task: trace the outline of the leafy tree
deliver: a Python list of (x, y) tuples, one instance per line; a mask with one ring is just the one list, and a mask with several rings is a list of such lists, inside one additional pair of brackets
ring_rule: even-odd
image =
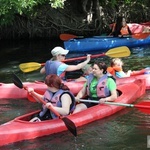
[(63, 8), (65, 0), (0, 0), (0, 18), (1, 22), (0, 20), (1, 25), (5, 25), (11, 23), (14, 19), (16, 15), (20, 15), (30, 17), (28, 18), (32, 17), (33, 13), (35, 16), (36, 12), (37, 10), (38, 12), (38, 7), (42, 6), (43, 5), (49, 5), (53, 8)]
[(60, 33), (70, 33), (80, 35), (90, 36), (95, 35), (99, 35), (104, 33), (108, 34), (110, 31), (109, 25), (115, 20), (118, 15), (122, 15), (126, 18), (128, 22), (132, 23), (133, 22), (139, 23), (149, 21), (150, 7), (149, 0), (0, 0), (0, 28), (1, 38), (32, 38), (39, 37), (37, 38), (49, 37), (58, 37)]

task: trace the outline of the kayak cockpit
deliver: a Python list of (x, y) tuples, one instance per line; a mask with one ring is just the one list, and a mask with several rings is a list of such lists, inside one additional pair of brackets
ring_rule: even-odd
[(15, 118), (14, 121), (23, 122), (28, 122), (32, 119), (34, 115), (39, 113), (41, 111), (39, 110), (33, 112), (20, 116)]

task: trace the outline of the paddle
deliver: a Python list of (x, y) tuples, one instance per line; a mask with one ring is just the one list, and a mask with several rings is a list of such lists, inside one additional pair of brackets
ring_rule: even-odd
[[(86, 38), (83, 36), (79, 36), (71, 34), (60, 34), (60, 39), (63, 41), (65, 41), (76, 38)], [(139, 34), (135, 34), (131, 35), (132, 38), (139, 39), (143, 39), (147, 38), (150, 34), (150, 33), (137, 33)], [(105, 38), (108, 38), (113, 36), (105, 36)], [(100, 36), (99, 35), (99, 37), (100, 37)]]
[[(60, 34), (60, 36), (59, 36), (62, 41), (66, 41), (71, 39), (80, 38), (78, 39), (82, 38), (81, 39), (86, 37), (82, 36), (79, 36), (71, 34)], [(111, 36), (93, 36), (97, 38), (99, 37), (103, 37), (107, 38), (108, 37), (113, 37)]]
[(65, 41), (76, 38), (84, 38), (84, 36), (78, 36), (71, 34), (60, 34), (60, 36), (59, 36), (62, 41)]
[[(54, 108), (50, 106), (49, 109), (63, 121), (70, 132), (75, 136), (77, 136), (77, 132), (76, 127), (74, 123), (75, 122), (72, 122), (69, 118), (60, 116), (60, 115)], [(27, 87), (23, 85), (21, 80), (14, 74), (13, 75), (13, 82), (17, 87), (22, 89), (23, 87), (26, 91), (28, 87)], [(38, 96), (33, 92), (31, 92), (31, 95), (35, 97), (42, 103), (43, 103), (45, 106), (46, 102)]]
[[(130, 52), (129, 48), (125, 46), (121, 46), (121, 47), (114, 48), (109, 50), (105, 53), (99, 54), (91, 55), (91, 58), (96, 58), (102, 56), (117, 57), (125, 57), (130, 56)], [(19, 65), (20, 70), (26, 73), (29, 72), (34, 71), (40, 68), (40, 67), (45, 65), (45, 63), (30, 62), (28, 63), (23, 63)], [(86, 59), (87, 57), (85, 56), (81, 56), (83, 57), (73, 58), (67, 59), (62, 62), (69, 62), (79, 60)]]
[[(150, 102), (146, 101), (143, 101), (137, 104), (126, 104), (122, 103), (110, 102), (105, 102), (105, 104), (112, 105), (122, 106), (129, 107), (133, 108), (134, 107), (138, 109), (142, 112), (145, 113), (150, 114)], [(99, 101), (91, 100), (79, 99), (80, 102), (84, 102), (97, 103), (98, 105)]]

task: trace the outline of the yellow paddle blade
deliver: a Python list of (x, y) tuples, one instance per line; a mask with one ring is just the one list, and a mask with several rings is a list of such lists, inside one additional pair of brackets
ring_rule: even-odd
[(41, 64), (36, 62), (30, 62), (28, 63), (23, 63), (19, 65), (20, 70), (26, 73), (29, 72), (34, 71), (40, 68), (41, 66)]
[(122, 46), (120, 47), (115, 48), (108, 50), (105, 54), (106, 56), (113, 57), (126, 57), (130, 56), (131, 53), (128, 47), (124, 46)]

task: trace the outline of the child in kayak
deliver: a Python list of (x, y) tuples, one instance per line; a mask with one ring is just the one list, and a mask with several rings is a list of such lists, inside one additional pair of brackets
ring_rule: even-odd
[[(49, 106), (53, 107), (53, 109), (61, 115), (64, 116), (68, 115), (74, 110), (75, 106), (75, 100), (74, 96), (70, 91), (68, 87), (62, 83), (62, 81), (57, 75), (53, 74), (49, 75), (48, 75), (45, 80), (45, 84), (47, 85), (47, 89), (43, 96), (35, 92), (34, 89), (30, 88), (28, 88), (28, 92), (30, 93), (31, 92), (35, 94), (39, 97), (43, 99), (46, 103), (46, 105), (44, 105), (43, 104), (42, 109), (39, 114), (29, 121), (32, 122), (45, 120), (57, 118), (57, 116), (47, 108), (51, 107)], [(37, 98), (35, 96), (35, 100), (36, 98), (37, 102), (39, 102)]]
[(123, 17), (119, 16), (116, 21), (116, 23), (114, 23), (112, 30), (112, 32), (111, 31), (110, 35), (113, 34), (114, 37), (119, 37), (117, 36), (122, 37), (130, 36), (132, 34), (130, 29), (126, 22), (126, 19)]
[(113, 60), (112, 58), (111, 65), (111, 66), (107, 68), (107, 72), (116, 77), (121, 78), (126, 77), (130, 77), (130, 75), (132, 71), (130, 70), (126, 73), (124, 72), (122, 67), (123, 65), (123, 63), (121, 59), (119, 58), (114, 58)]
[(87, 81), (89, 74), (93, 73), (91, 72), (93, 71), (91, 66), (93, 65), (90, 64), (85, 65), (82, 69), (83, 73), (83, 75), (82, 76), (74, 80), (77, 82), (83, 81)]

